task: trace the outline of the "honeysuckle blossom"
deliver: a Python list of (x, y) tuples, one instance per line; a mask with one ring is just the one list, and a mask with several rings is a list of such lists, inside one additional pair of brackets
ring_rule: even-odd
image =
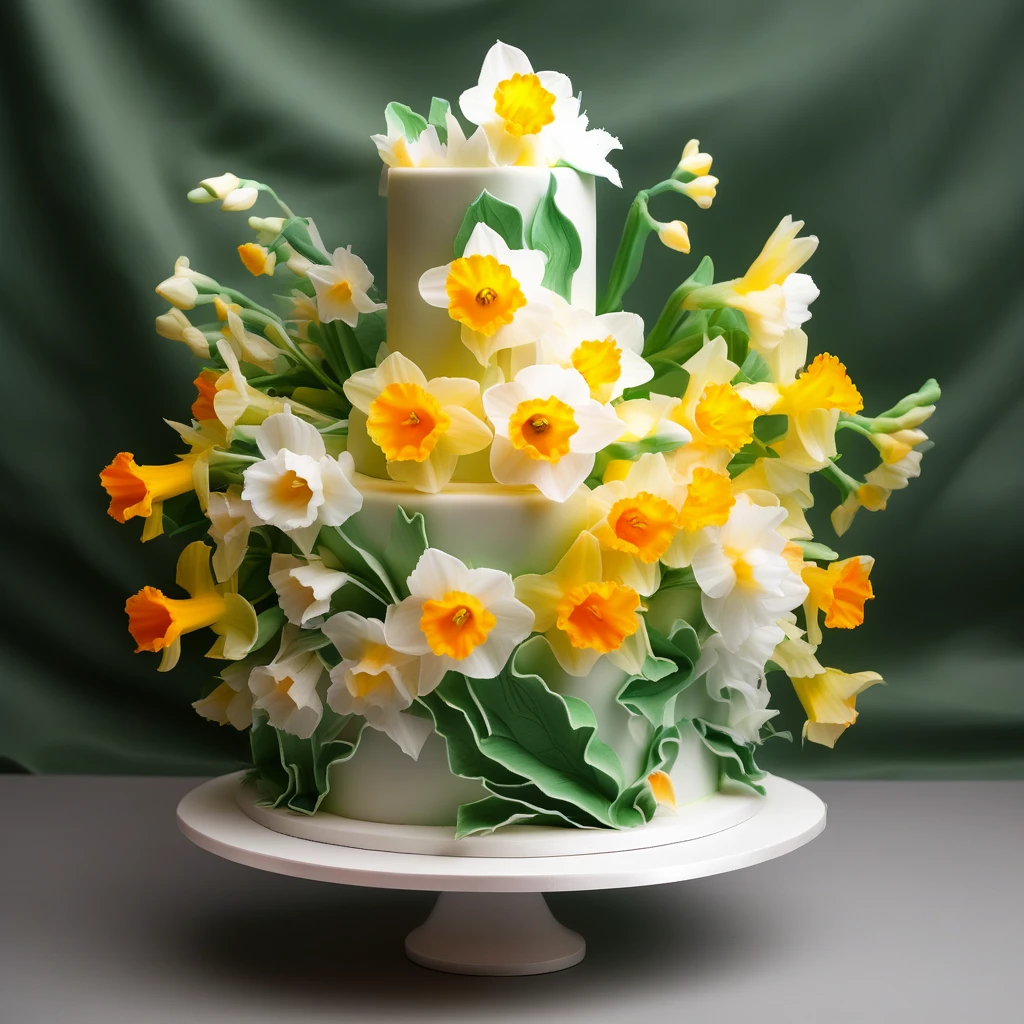
[(819, 620), (819, 611), (825, 614), (824, 625), (829, 628), (851, 629), (863, 623), (865, 602), (875, 597), (869, 578), (875, 560), (870, 556), (862, 555), (829, 563), (825, 568), (812, 563), (802, 569), (801, 578), (810, 590), (804, 604), (808, 639), (814, 645), (821, 644), (822, 636)]
[(151, 466), (137, 464), (131, 452), (120, 452), (99, 475), (101, 483), (111, 499), (107, 513), (121, 524), (137, 516), (147, 519), (142, 538), (144, 542), (162, 534), (162, 503), (167, 499), (196, 489), (195, 475), (198, 458), (192, 455), (182, 456), (175, 463)]
[(672, 545), (679, 528), (679, 512), (687, 490), (674, 479), (663, 454), (646, 454), (633, 464), (625, 478), (604, 484), (591, 491), (588, 496), (588, 528), (601, 543), (604, 575), (609, 579), (619, 580), (643, 596), (653, 594), (660, 582), (660, 561)]
[(171, 278), (166, 279), (156, 286), (155, 291), (173, 306), (183, 310), (194, 308), (200, 287), (205, 291), (216, 290), (217, 284), (214, 280), (191, 269), (189, 259), (183, 255), (175, 262), (174, 273)]
[(214, 491), (208, 495), (206, 513), (210, 521), (209, 534), (215, 545), (212, 563), (215, 577), (219, 583), (232, 577), (241, 565), (247, 551), (250, 530), (261, 523), (248, 502), (241, 498), (241, 487), (232, 484), (226, 491)]
[(512, 250), (497, 232), (482, 222), (477, 224), (469, 238), (462, 256), (447, 264), (426, 271), (419, 280), (419, 290), (424, 301), (433, 306), (447, 309), (450, 317), (460, 323), (462, 341), (483, 366), (497, 351), (535, 343), (552, 325), (551, 293), (542, 287), (546, 258), (540, 251), (528, 249)]
[(301, 632), (295, 627), (287, 624), (282, 631), (280, 646), (278, 652), (269, 664), (255, 667), (249, 675), (248, 686), (254, 697), (253, 707), (266, 711), (271, 726), (306, 740), (313, 734), (323, 715), (323, 702), (317, 687), (324, 674), (324, 667), (316, 651), (305, 650), (297, 642)]
[(317, 624), (318, 620), (329, 613), (332, 596), (350, 581), (349, 574), (327, 567), (320, 558), (311, 556), (306, 559), (300, 559), (288, 554), (275, 553), (271, 555), (268, 580), (278, 596), (278, 602), (288, 621), (297, 626), (309, 628)]
[(208, 695), (194, 702), (192, 706), (201, 717), (221, 725), (229, 724), (238, 731), (248, 729), (252, 723), (252, 709), (254, 697), (248, 686), (248, 679), (254, 665), (262, 663), (263, 659), (255, 661), (263, 652), (259, 652), (239, 662), (233, 663), (223, 669), (219, 677), (221, 681)]
[(415, 140), (407, 139), (402, 124), (389, 124), (387, 133), (371, 136), (379, 155), (386, 167), (484, 167), (492, 165), (487, 135), (480, 127), (467, 139), (457, 118), (449, 109), (446, 114), (447, 140), (442, 144), (435, 125), (428, 125)]
[(253, 242), (247, 242), (238, 246), (237, 251), (242, 264), (253, 276), (257, 277), (262, 275), (273, 276), (277, 261), (277, 253), (260, 244)]
[(787, 216), (781, 221), (743, 277), (702, 287), (690, 292), (684, 302), (685, 308), (694, 309), (730, 306), (743, 312), (751, 332), (750, 347), (765, 357), (778, 345), (787, 331), (799, 327), (810, 318), (809, 306), (819, 295), (811, 276), (797, 272), (817, 248), (818, 240), (815, 236), (797, 237), (804, 224)]
[(791, 677), (791, 682), (807, 716), (802, 732), (803, 739), (833, 748), (839, 736), (857, 720), (856, 697), (869, 687), (884, 682), (878, 673), (870, 671), (849, 674), (833, 668), (823, 668), (819, 673), (806, 677)]
[(339, 319), (354, 329), (361, 313), (370, 313), (386, 308), (386, 304), (373, 301), (368, 293), (374, 279), (365, 262), (351, 251), (351, 246), (335, 248), (329, 265), (309, 264), (307, 274), (315, 289), (319, 321), (324, 324)]
[(129, 599), (124, 606), (129, 619), (129, 631), (137, 645), (136, 651), (165, 652), (158, 670), (167, 671), (175, 665), (180, 653), (180, 636), (209, 626), (219, 637), (207, 653), (208, 657), (239, 660), (247, 654), (256, 640), (258, 629), (256, 613), (251, 604), (236, 592), (233, 579), (216, 585), (210, 571), (210, 548), (201, 541), (194, 541), (182, 551), (177, 563), (176, 584), (190, 595), (184, 599), (167, 598), (159, 589), (147, 586)]
[(328, 704), (337, 714), (361, 714), (371, 727), (386, 734), (409, 756), (416, 759), (433, 728), (431, 721), (404, 713), (415, 698), (429, 691), (421, 688), (420, 671), (423, 658), (398, 651), (387, 645), (383, 622), (347, 611), (333, 616), (322, 625), (322, 630), (342, 656), (342, 661), (330, 671), (331, 684), (326, 697)]
[(457, 558), (438, 549), (428, 548), (418, 561), (407, 582), (410, 596), (386, 609), (385, 628), (386, 643), (396, 651), (421, 657), (419, 693), (428, 692), (436, 686), (447, 671), (453, 670), (474, 678), (493, 678), (500, 673), (516, 645), (532, 632), (534, 613), (516, 598), (512, 578), (507, 573), (487, 568), (469, 568)]
[(283, 412), (268, 416), (254, 432), (255, 440), (264, 460), (249, 465), (243, 473), (244, 487), (241, 497), (250, 502), (252, 509), (262, 522), (275, 526), (288, 534), (304, 553), (310, 553), (321, 526), (339, 526), (362, 507), (362, 496), (350, 480), (355, 467), (352, 457), (347, 451), (334, 458), (327, 455), (323, 439), (314, 427), (294, 415), (289, 407)]
[(159, 336), (181, 342), (186, 345), (197, 358), (208, 359), (210, 355), (209, 341), (201, 330), (192, 325), (187, 316), (179, 309), (172, 306), (168, 311), (155, 319), (155, 327)]
[(776, 530), (786, 516), (784, 510), (753, 505), (744, 494), (736, 499), (727, 522), (723, 526), (707, 528), (690, 561), (694, 576), (702, 592), (702, 608), (709, 624), (721, 635), (724, 645), (735, 652), (758, 628), (775, 622), (784, 614), (802, 603), (808, 592), (806, 585), (793, 572), (782, 553), (786, 541)]
[(580, 98), (574, 95), (571, 82), (565, 75), (550, 71), (535, 72), (524, 51), (498, 41), (491, 48), (484, 59), (477, 85), (461, 94), (460, 107), (468, 121), (483, 128), (489, 140), (492, 158), (497, 165), (534, 166), (555, 166), (560, 160), (583, 172), (605, 177), (619, 186), (619, 174), (606, 158), (610, 151), (621, 148), (619, 141), (602, 129), (588, 130), (588, 117), (580, 112)]
[(480, 451), (490, 443), (493, 433), (483, 420), (480, 383), (467, 378), (440, 377), (428, 380), (416, 364), (400, 353), (391, 353), (375, 368), (356, 372), (344, 384), (345, 393), (352, 405), (367, 416), (367, 433), (385, 455), (389, 475), (422, 491), (436, 494), (450, 481), (460, 456)]
[(608, 403), (620, 397), (625, 389), (645, 383), (653, 377), (654, 369), (641, 355), (644, 338), (643, 319), (634, 313), (614, 312), (596, 316), (584, 309), (572, 306), (555, 294), (553, 300), (554, 321), (552, 328), (538, 342), (538, 362), (555, 364), (579, 371), (587, 382), (592, 398), (603, 403)]
[(603, 570), (601, 543), (592, 533), (584, 530), (550, 573), (521, 575), (515, 579), (516, 596), (528, 606), (536, 617), (534, 630), (544, 635), (561, 667), (573, 676), (586, 676), (602, 656), (607, 656), (614, 665), (630, 673), (639, 673), (649, 649), (640, 596), (635, 589), (617, 581), (606, 579)]
[(533, 484), (550, 500), (563, 502), (582, 484), (594, 467), (595, 453), (618, 439), (623, 430), (623, 424), (612, 408), (594, 400), (584, 377), (576, 370), (547, 365), (534, 365), (522, 369), (511, 382), (490, 387), (483, 396), (485, 410), (494, 427), (494, 438), (490, 453), (491, 472), (498, 482), (515, 485)]

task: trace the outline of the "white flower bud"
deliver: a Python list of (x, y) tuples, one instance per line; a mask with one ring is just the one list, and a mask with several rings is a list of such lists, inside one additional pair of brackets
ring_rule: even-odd
[(233, 190), (224, 197), (221, 208), (226, 211), (233, 212), (242, 211), (248, 209), (254, 205), (258, 198), (260, 192), (254, 187), (241, 187)]
[(217, 197), (213, 195), (204, 188), (198, 187), (191, 190), (187, 193), (187, 197), (190, 202), (200, 204), (207, 203), (215, 201)]
[(155, 289), (156, 293), (179, 309), (190, 309), (194, 307), (198, 296), (198, 291), (195, 285), (188, 277), (176, 275), (161, 282)]
[(690, 242), (687, 225), (679, 219), (668, 223), (661, 224), (658, 230), (659, 239), (668, 248), (684, 253), (690, 253)]
[(156, 318), (155, 325), (158, 335), (166, 338), (184, 343), (198, 358), (208, 359), (210, 354), (209, 343), (202, 331), (193, 326), (185, 314), (176, 308), (172, 308)]
[(199, 183), (211, 196), (222, 200), (231, 192), (237, 189), (240, 183), (238, 177), (228, 171), (221, 175), (204, 179)]
[(282, 231), (285, 221), (284, 217), (266, 217), (250, 216), (248, 220), (249, 227), (257, 233), (257, 241), (261, 244), (267, 244), (273, 241)]

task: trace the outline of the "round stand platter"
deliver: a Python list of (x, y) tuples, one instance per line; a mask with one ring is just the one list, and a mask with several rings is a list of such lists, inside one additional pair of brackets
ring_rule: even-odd
[(406, 955), (423, 966), (453, 973), (488, 975), (527, 975), (562, 970), (584, 959), (585, 940), (556, 921), (541, 894), (546, 892), (654, 885), (713, 875), (758, 864), (793, 851), (817, 836), (825, 827), (826, 805), (814, 794), (790, 781), (770, 776), (763, 781), (767, 792), (755, 814), (714, 834), (673, 843), (611, 852), (579, 853), (579, 833), (572, 832), (566, 846), (573, 851), (562, 855), (490, 857), (391, 852), (349, 847), (284, 834), (258, 823), (239, 806), (238, 795), (243, 773), (235, 773), (203, 783), (180, 801), (177, 818), (182, 832), (198, 846), (231, 861), (285, 875), (358, 886), (433, 891), (441, 894), (427, 921), (406, 938)]

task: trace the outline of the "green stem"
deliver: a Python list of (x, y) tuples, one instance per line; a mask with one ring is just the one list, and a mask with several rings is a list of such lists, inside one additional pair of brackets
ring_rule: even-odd
[(643, 352), (645, 356), (660, 350), (671, 336), (686, 312), (682, 308), (682, 302), (688, 290), (685, 282), (674, 290), (666, 302), (658, 319), (645, 340)]
[(856, 492), (861, 487), (861, 482), (850, 476), (836, 466), (834, 462), (830, 461), (820, 471), (821, 475), (836, 486), (844, 500), (852, 493)]
[(371, 365), (365, 357), (359, 344), (354, 331), (348, 324), (340, 320), (334, 320), (330, 325), (334, 330), (349, 370), (350, 374), (367, 368)]
[(257, 183), (257, 187), (271, 196), (278, 205), (287, 218), (295, 216), (294, 212), (280, 198), (272, 187), (263, 183)]

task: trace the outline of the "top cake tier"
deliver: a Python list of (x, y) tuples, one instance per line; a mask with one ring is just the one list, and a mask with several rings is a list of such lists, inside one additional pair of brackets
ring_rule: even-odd
[(538, 206), (547, 191), (552, 174), (557, 180), (556, 202), (562, 213), (574, 223), (582, 245), (582, 261), (573, 279), (571, 300), (574, 305), (594, 310), (596, 281), (596, 221), (594, 179), (569, 168), (504, 167), (500, 168), (391, 168), (388, 172), (387, 346), (409, 358), (429, 377), (458, 376), (481, 380), (483, 368), (462, 342), (460, 324), (449, 316), (447, 309), (428, 306), (419, 293), (419, 279), (424, 272), (454, 259), (454, 242), (469, 206), (484, 191), (520, 210), (527, 231)]

